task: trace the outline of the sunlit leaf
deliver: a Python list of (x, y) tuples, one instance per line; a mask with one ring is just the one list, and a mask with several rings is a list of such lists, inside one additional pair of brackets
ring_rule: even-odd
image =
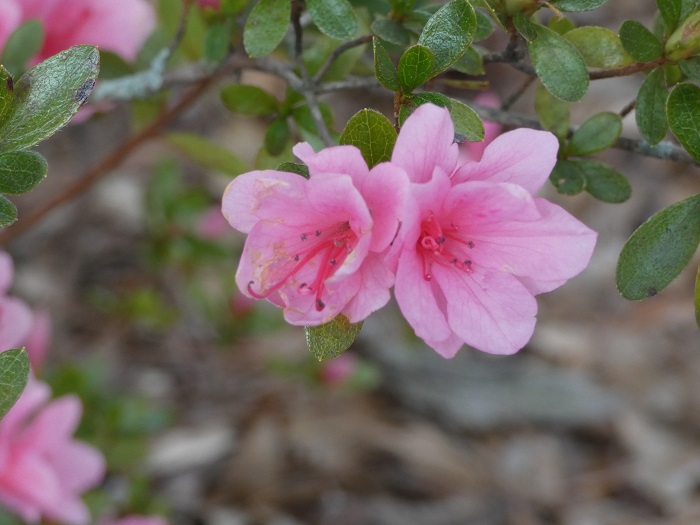
[(342, 314), (337, 316), (334, 320), (321, 326), (309, 327), (305, 327), (306, 339), (309, 350), (320, 362), (331, 358), (336, 357), (344, 352), (350, 347), (357, 337), (362, 327), (362, 322), (351, 324), (347, 318)]
[(353, 145), (359, 148), (369, 168), (379, 163), (390, 160), (397, 134), (391, 122), (383, 114), (371, 109), (362, 109), (350, 119), (341, 135), (340, 140), (340, 145)]

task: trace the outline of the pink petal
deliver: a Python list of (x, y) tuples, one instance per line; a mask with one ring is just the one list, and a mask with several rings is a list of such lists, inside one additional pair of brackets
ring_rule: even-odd
[[(462, 164), (468, 161), (480, 161), (487, 146), (497, 137), (501, 134), (503, 126), (500, 124), (484, 120), (484, 140), (480, 142), (473, 142), (465, 141), (459, 146), (460, 154), (458, 163)], [(495, 108), (500, 105), (500, 100), (495, 93), (489, 91), (479, 94), (473, 101), (481, 106)]]
[(67, 442), (71, 437), (79, 423), (82, 412), (82, 405), (77, 396), (70, 395), (56, 399), (44, 406), (24, 432), (23, 439), (27, 446), (42, 452), (49, 452)]
[(264, 219), (274, 220), (280, 217), (284, 217), (295, 224), (305, 223), (308, 219), (302, 204), (295, 206), (290, 206), (290, 201), (303, 202), (307, 180), (297, 174), (270, 170), (248, 172), (238, 176), (226, 188), (222, 201), (222, 210), (223, 214), (232, 226), (243, 233), (248, 233), (257, 222)]
[(367, 177), (369, 170), (365, 161), (359, 149), (350, 145), (330, 147), (323, 149), (316, 154), (308, 143), (300, 143), (293, 147), (293, 153), (304, 163), (309, 167), (310, 176), (312, 177), (329, 173), (344, 174), (350, 175), (357, 186)]
[(32, 368), (37, 373), (42, 367), (46, 360), (51, 339), (52, 332), (51, 321), (48, 311), (35, 311), (33, 318), (32, 325), (24, 344), (28, 353)]
[(44, 514), (46, 507), (57, 501), (61, 500), (60, 480), (58, 480), (53, 470), (44, 459), (28, 450), (22, 448), (18, 448), (15, 459), (10, 470), (0, 474), (0, 494), (15, 502), (14, 511), (23, 516), (35, 516), (40, 513)]
[(481, 162), (469, 162), (458, 168), (453, 176), (453, 180), (455, 184), (466, 181), (482, 180), (496, 183), (503, 182), (509, 182), (520, 185), (533, 194), (539, 190), (548, 178), (556, 162), (559, 144), (555, 136), (548, 132), (522, 128), (500, 135), (485, 150)]
[(17, 348), (25, 341), (31, 329), (32, 321), (33, 317), (30, 309), (24, 302), (16, 298), (4, 297), (0, 297), (0, 351)]
[(17, 439), (28, 418), (32, 415), (50, 398), (51, 392), (48, 385), (35, 379), (31, 374), (24, 391), (16, 403), (0, 421), (0, 442), (4, 444), (12, 440)]
[(533, 296), (515, 277), (507, 273), (487, 271), (475, 266), (473, 273), (469, 274), (455, 269), (437, 265), (433, 267), (435, 278), (444, 294), (447, 302), (447, 314), (449, 325), (460, 338), (470, 345), (482, 351), (495, 354), (511, 354), (516, 352), (528, 342), (533, 333), (536, 320), (537, 305)]
[(392, 163), (405, 169), (411, 181), (415, 183), (423, 183), (431, 179), (436, 167), (440, 167), (444, 173), (451, 174), (455, 168), (458, 156), (458, 147), (454, 140), (454, 127), (448, 110), (431, 104), (425, 104), (418, 107), (405, 122), (398, 136), (391, 159)]
[(20, 24), (21, 22), (21, 9), (15, 0), (3, 0), (0, 4), (0, 50), (4, 48), (7, 39)]
[(405, 172), (389, 163), (382, 163), (373, 168), (363, 184), (359, 188), (370, 210), (373, 221), (371, 250), (377, 252), (383, 251), (395, 238), (402, 219), (409, 190), (409, 181)]
[(370, 252), (360, 268), (359, 273), (361, 285), (359, 289), (341, 312), (353, 323), (366, 319), (371, 313), (378, 310), (389, 302), (390, 298), (389, 290), (394, 282), (394, 275), (385, 264), (381, 256)]
[(104, 476), (106, 467), (105, 459), (98, 450), (80, 441), (70, 440), (59, 448), (55, 448), (50, 455), (51, 464), (60, 480), (62, 488), (67, 493), (79, 494), (98, 485)]

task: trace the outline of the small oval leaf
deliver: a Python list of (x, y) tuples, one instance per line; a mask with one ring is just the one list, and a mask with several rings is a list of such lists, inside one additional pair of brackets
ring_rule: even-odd
[(638, 93), (635, 110), (635, 117), (637, 126), (643, 138), (652, 146), (659, 143), (666, 135), (668, 128), (666, 109), (666, 103), (668, 95), (664, 77), (664, 72), (662, 68), (656, 68), (648, 74), (641, 87)]
[(0, 228), (6, 227), (12, 224), (17, 221), (17, 210), (15, 206), (8, 199), (2, 195), (0, 195)]
[(610, 112), (604, 112), (595, 115), (582, 124), (574, 133), (570, 141), (567, 146), (567, 154), (580, 156), (587, 155), (601, 151), (611, 146), (620, 136), (622, 129), (622, 121), (618, 114)]
[(433, 76), (443, 71), (458, 59), (466, 50), (472, 41), (477, 29), (476, 15), (473, 8), (467, 0), (453, 0), (443, 6), (427, 21), (417, 43), (430, 49), (434, 55)]
[(48, 165), (44, 157), (35, 152), (25, 151), (17, 151), (3, 154), (0, 154), (0, 193), (15, 194), (20, 194), (28, 192), (39, 184), (46, 176), (48, 169)]
[(30, 365), (27, 352), (23, 349), (9, 349), (0, 353), (0, 420), (8, 412), (20, 397), (26, 386), (29, 377)]
[(375, 75), (381, 84), (388, 89), (397, 92), (401, 90), (401, 86), (395, 66), (389, 54), (377, 38), (373, 38), (374, 62)]
[(244, 26), (243, 39), (244, 47), (249, 56), (254, 58), (269, 54), (279, 45), (287, 31), (291, 16), (291, 0), (260, 0), (251, 11)]
[(191, 159), (206, 168), (218, 171), (232, 176), (236, 176), (247, 171), (248, 171), (248, 164), (224, 147), (212, 142), (201, 136), (194, 134), (183, 132), (172, 132), (165, 135), (167, 140)]
[(651, 217), (634, 232), (623, 248), (619, 258), (616, 273), (617, 287), (624, 298), (631, 300), (641, 300), (655, 295), (664, 289), (688, 265), (700, 242), (700, 194), (666, 207)]
[(573, 44), (582, 56), (584, 61), (588, 67), (609, 68), (615, 68), (631, 64), (634, 60), (625, 50), (617, 34), (606, 28), (593, 26), (584, 26), (570, 31), (565, 34), (565, 38)]
[(353, 9), (348, 0), (306, 0), (306, 4), (312, 19), (321, 32), (333, 38), (340, 40), (344, 40), (353, 37), (357, 30), (357, 23)]
[(422, 84), (430, 77), (434, 61), (433, 53), (427, 48), (419, 44), (408, 48), (400, 58), (398, 68), (398, 78), (404, 91), (409, 93)]
[(395, 20), (385, 18), (381, 18), (374, 21), (371, 25), (372, 33), (381, 39), (396, 45), (404, 46), (409, 44), (411, 36), (408, 30), (401, 24)]
[(249, 116), (259, 116), (274, 114), (278, 109), (279, 104), (276, 98), (257, 86), (236, 84), (223, 87), (221, 91), (221, 98), (226, 108), (233, 112)]
[(566, 160), (558, 160), (549, 178), (552, 185), (556, 188), (559, 193), (566, 195), (575, 195), (583, 191), (585, 184), (585, 176), (575, 162)]
[(621, 42), (625, 50), (636, 60), (642, 62), (648, 62), (657, 59), (662, 55), (664, 50), (661, 42), (655, 35), (639, 22), (632, 20), (626, 20), (622, 25), (619, 32)]
[(680, 143), (695, 160), (700, 162), (700, 88), (692, 84), (684, 83), (676, 86), (671, 92), (667, 100), (666, 108), (669, 126)]
[(573, 161), (585, 178), (585, 190), (599, 200), (609, 203), (619, 203), (627, 201), (631, 195), (632, 189), (630, 184), (626, 177), (608, 165), (597, 161), (589, 160), (577, 159)]
[(561, 140), (565, 139), (569, 132), (570, 118), (570, 103), (561, 100), (555, 97), (540, 84), (535, 93), (535, 111), (544, 129), (551, 131)]
[(483, 141), (485, 132), (483, 122), (476, 112), (467, 105), (455, 99), (450, 99), (451, 105), (450, 112), (455, 128), (455, 132), (471, 142), (479, 142)]
[(569, 12), (576, 12), (592, 10), (604, 5), (609, 0), (554, 0), (550, 3), (559, 10)]
[(346, 351), (353, 343), (361, 330), (362, 322), (351, 324), (345, 316), (341, 314), (330, 322), (320, 326), (310, 327), (305, 327), (307, 345), (310, 352), (320, 361), (336, 357)]
[(363, 109), (354, 115), (348, 122), (340, 137), (340, 145), (354, 145), (360, 150), (365, 160), (370, 168), (379, 163), (390, 160), (397, 135), (396, 131), (390, 121), (383, 114), (371, 109)]

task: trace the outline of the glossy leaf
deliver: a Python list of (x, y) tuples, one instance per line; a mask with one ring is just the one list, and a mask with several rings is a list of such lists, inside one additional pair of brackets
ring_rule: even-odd
[(604, 5), (609, 0), (552, 0), (550, 3), (559, 10), (569, 12), (576, 12), (592, 10)]
[(574, 45), (581, 55), (588, 67), (609, 68), (613, 68), (628, 65), (633, 62), (633, 58), (626, 52), (618, 36), (613, 32), (606, 28), (593, 26), (584, 26), (570, 31), (565, 34), (565, 38)]
[(417, 87), (421, 85), (431, 76), (434, 60), (433, 53), (427, 48), (418, 44), (407, 49), (399, 60), (398, 71), (398, 78), (404, 92), (411, 92)]
[(17, 221), (17, 209), (7, 198), (0, 194), (0, 228), (6, 227), (12, 224)]
[(371, 109), (363, 109), (354, 115), (347, 124), (340, 138), (340, 145), (354, 145), (360, 150), (365, 160), (370, 168), (379, 163), (390, 160), (397, 134), (391, 122), (383, 114)]
[(563, 160), (559, 160), (556, 164), (549, 178), (552, 185), (556, 188), (559, 193), (567, 195), (575, 195), (583, 191), (586, 182), (584, 173), (580, 168), (575, 161)]
[(42, 25), (37, 19), (29, 19), (15, 29), (6, 41), (2, 50), (2, 56), (0, 61), (12, 74), (17, 74), (24, 70), (26, 65), (32, 58), (38, 54), (41, 49), (44, 39), (44, 30)]
[(536, 36), (527, 43), (529, 54), (538, 77), (547, 90), (553, 95), (562, 100), (573, 102), (581, 100), (588, 89), (589, 79), (585, 63), (578, 51), (568, 40), (550, 29), (537, 24), (533, 24), (526, 31), (532, 31)]
[(688, 78), (695, 81), (700, 81), (700, 56), (697, 56), (682, 60), (678, 63), (678, 65), (683, 74)]
[(304, 164), (297, 163), (291, 162), (284, 162), (277, 167), (277, 171), (283, 171), (297, 174), (302, 176), (308, 179), (310, 176), (308, 167)]
[(401, 90), (401, 86), (395, 66), (389, 54), (377, 38), (373, 38), (374, 64), (375, 75), (381, 84), (388, 89), (397, 92)]
[(274, 114), (278, 109), (279, 104), (276, 98), (257, 86), (235, 84), (224, 87), (221, 91), (221, 97), (225, 107), (235, 113), (250, 116), (259, 116)]
[(238, 175), (248, 170), (248, 165), (241, 159), (222, 146), (212, 142), (202, 136), (183, 132), (173, 132), (165, 135), (167, 140), (191, 159), (206, 168), (218, 171), (233, 176)]
[(89, 97), (99, 71), (99, 52), (95, 46), (82, 45), (72, 47), (45, 60), (26, 72), (13, 86), (11, 100), (5, 117), (0, 125), (0, 152), (12, 151), (29, 148), (46, 139), (67, 124)]
[(648, 62), (659, 58), (663, 52), (663, 44), (655, 35), (639, 22), (631, 20), (626, 20), (622, 25), (619, 32), (621, 42), (625, 50), (636, 60), (642, 62)]
[(582, 173), (585, 179), (585, 190), (598, 200), (609, 203), (619, 203), (624, 202), (630, 198), (632, 189), (626, 177), (607, 164), (596, 161), (584, 159), (575, 159), (573, 162), (578, 170)]
[(474, 37), (477, 27), (476, 15), (468, 0), (452, 0), (440, 8), (427, 22), (419, 38), (418, 43), (430, 49), (434, 55), (433, 76), (443, 71), (458, 59), (466, 50)]
[(12, 103), (14, 88), (14, 83), (12, 75), (0, 64), (0, 128), (12, 108)]
[(679, 23), (682, 5), (681, 0), (656, 0), (657, 6), (664, 22), (667, 34), (673, 31)]
[(244, 27), (243, 38), (244, 48), (250, 57), (260, 57), (271, 53), (281, 42), (288, 29), (291, 15), (291, 0), (259, 0), (248, 16)]
[(624, 246), (618, 261), (616, 276), (618, 291), (628, 300), (639, 300), (654, 296), (665, 288), (689, 263), (700, 242), (700, 195), (696, 195), (668, 207), (652, 216), (636, 230)]
[(452, 99), (440, 93), (428, 92), (424, 92), (422, 93), (412, 94), (404, 98), (399, 111), (399, 124), (402, 126), (405, 121), (413, 112), (416, 108), (425, 103), (429, 103), (452, 110)]
[(544, 129), (548, 130), (555, 134), (561, 140), (565, 139), (569, 131), (570, 119), (569, 103), (556, 98), (541, 85), (539, 85), (535, 93), (535, 111)]
[(662, 68), (657, 68), (648, 74), (638, 93), (635, 110), (635, 117), (637, 126), (643, 138), (652, 146), (659, 143), (666, 135), (668, 128), (666, 109), (666, 102), (668, 97), (668, 93), (664, 78), (664, 72)]
[(480, 142), (484, 140), (484, 126), (482, 120), (475, 111), (465, 104), (455, 99), (450, 99), (451, 103), (450, 113), (455, 127), (455, 132), (471, 142)]
[(39, 184), (46, 176), (48, 169), (48, 165), (44, 157), (35, 152), (25, 151), (17, 151), (0, 154), (0, 193), (13, 194), (20, 194), (28, 192)]
[(700, 162), (700, 88), (691, 84), (685, 83), (676, 86), (671, 92), (667, 100), (666, 108), (669, 127), (680, 143), (695, 160)]
[(314, 327), (305, 327), (307, 345), (310, 352), (320, 361), (322, 361), (336, 357), (346, 351), (353, 344), (361, 329), (363, 322), (351, 324), (346, 317), (340, 314), (332, 321), (323, 325)]
[(582, 124), (574, 133), (567, 146), (567, 154), (580, 156), (587, 155), (601, 151), (611, 146), (620, 136), (622, 129), (622, 121), (618, 114), (610, 112), (604, 112), (595, 115)]
[(396, 45), (403, 46), (409, 44), (411, 36), (408, 30), (401, 24), (395, 20), (385, 18), (381, 18), (374, 21), (371, 27), (372, 33), (381, 39)]
[(357, 23), (353, 9), (348, 0), (306, 0), (306, 6), (314, 23), (322, 33), (339, 40), (344, 40), (353, 37), (357, 30)]
[(29, 359), (26, 351), (23, 349), (11, 349), (0, 352), (0, 420), (9, 411), (19, 398), (24, 390), (28, 381), (30, 369)]

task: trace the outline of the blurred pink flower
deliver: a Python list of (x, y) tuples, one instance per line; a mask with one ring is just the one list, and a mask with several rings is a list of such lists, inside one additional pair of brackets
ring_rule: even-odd
[(120, 518), (104, 519), (99, 521), (98, 525), (166, 525), (169, 523), (163, 517), (157, 516), (128, 515)]
[(81, 493), (97, 485), (104, 475), (105, 463), (100, 453), (86, 444), (72, 438), (82, 412), (80, 401), (74, 396), (65, 396), (49, 402), (50, 390), (46, 384), (30, 377), (28, 385), (18, 401), (0, 422), (0, 502), (27, 522), (36, 523), (42, 518), (70, 525), (84, 525), (90, 521), (89, 511), (80, 499)]
[(464, 343), (493, 354), (511, 354), (523, 347), (533, 334), (537, 309), (534, 295), (555, 289), (587, 267), (597, 235), (561, 208), (541, 198), (533, 197), (547, 179), (556, 161), (558, 142), (551, 133), (522, 129), (501, 135), (486, 148), (482, 160), (457, 166), (457, 147), (453, 141), (453, 125), (447, 110), (428, 104), (419, 107), (405, 123), (396, 143), (391, 161), (404, 167), (412, 181), (410, 202), (401, 231), (401, 248), (395, 282), (395, 293), (400, 309), (417, 334), (445, 358), (453, 357)]
[(320, 379), (322, 383), (329, 385), (337, 385), (345, 383), (357, 369), (358, 363), (357, 357), (353, 354), (346, 352), (336, 357), (320, 363)]
[(155, 12), (151, 4), (144, 0), (2, 0), (0, 7), (0, 48), (4, 45), (7, 38), (21, 22), (31, 19), (37, 19), (44, 25), (45, 39), (37, 60), (42, 60), (74, 45), (81, 44), (92, 44), (117, 54), (128, 60), (133, 60), (143, 43), (154, 27), (156, 21)]
[(35, 373), (39, 373), (43, 366), (47, 357), (52, 335), (51, 319), (47, 311), (41, 310), (34, 312), (32, 322), (27, 335), (23, 342), (29, 357), (32, 369)]
[(389, 290), (393, 283), (393, 274), (380, 255), (394, 239), (408, 189), (405, 173), (388, 163), (380, 164), (369, 170), (359, 150), (352, 146), (329, 147), (316, 154), (307, 143), (296, 145), (293, 152), (309, 166), (310, 179), (295, 174), (270, 170), (250, 172), (239, 176), (230, 183), (223, 197), (223, 213), (232, 226), (248, 235), (236, 277), (240, 289), (250, 297), (267, 299), (284, 309), (285, 320), (294, 325), (321, 325), (342, 313), (352, 322), (358, 322), (386, 304), (390, 297)]
[(215, 240), (220, 238), (230, 231), (230, 228), (228, 223), (222, 212), (220, 207), (211, 207), (200, 217), (196, 227), (197, 233), (206, 239)]
[[(484, 140), (480, 142), (473, 142), (465, 141), (460, 144), (459, 149), (459, 158), (458, 163), (461, 164), (469, 160), (476, 161), (481, 160), (484, 151), (489, 144), (502, 133), (502, 125), (494, 122), (484, 121)], [(485, 107), (495, 108), (500, 105), (500, 101), (497, 95), (492, 92), (484, 92), (475, 97), (474, 102)]]

